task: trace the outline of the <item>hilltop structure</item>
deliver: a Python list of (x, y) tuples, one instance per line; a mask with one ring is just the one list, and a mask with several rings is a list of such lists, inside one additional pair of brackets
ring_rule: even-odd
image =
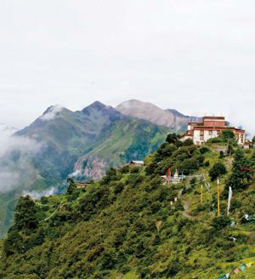
[(142, 161), (132, 160), (129, 164), (129, 166), (144, 166), (144, 161)]
[(203, 145), (206, 142), (210, 139), (218, 137), (223, 131), (232, 131), (235, 135), (238, 144), (242, 146), (244, 146), (245, 142), (245, 130), (239, 129), (234, 127), (228, 126), (224, 116), (206, 116), (204, 117), (203, 117), (201, 122), (192, 122), (188, 123), (187, 131), (186, 132), (181, 138), (182, 141), (185, 141), (187, 139), (192, 139), (194, 143), (195, 144), (199, 146)]

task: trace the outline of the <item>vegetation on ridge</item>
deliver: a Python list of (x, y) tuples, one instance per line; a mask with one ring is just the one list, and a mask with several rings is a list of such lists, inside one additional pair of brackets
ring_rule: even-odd
[[(200, 148), (193, 145), (191, 141), (180, 142), (177, 135), (171, 134), (156, 152), (145, 159), (146, 167), (134, 167), (126, 166), (117, 170), (112, 168), (100, 182), (92, 183), (81, 189), (77, 188), (74, 180), (69, 180), (69, 187), (66, 195), (54, 196), (34, 201), (29, 197), (20, 198), (15, 214), (15, 222), (2, 244), (2, 252), (0, 262), (0, 278), (29, 278), (33, 279), (42, 278), (160, 278), (217, 278), (226, 272), (230, 272), (240, 264), (250, 261), (255, 257), (255, 222), (245, 222), (243, 214), (255, 215), (255, 183), (252, 173), (241, 171), (241, 167), (255, 167), (255, 154), (250, 150), (244, 152), (228, 141), (221, 143), (227, 146), (231, 144), (234, 154), (222, 156), (214, 150), (215, 142)], [(166, 173), (169, 166), (174, 173), (178, 169), (179, 173), (188, 176), (185, 180), (169, 185), (160, 177)], [(215, 174), (220, 180), (221, 216), (217, 219), (217, 184), (214, 178)], [(226, 215), (228, 186), (233, 187), (233, 196), (230, 216)], [(253, 265), (244, 275), (254, 274), (255, 269)], [(214, 176), (208, 177), (208, 171), (214, 169)], [(239, 274), (234, 278), (241, 278)]]

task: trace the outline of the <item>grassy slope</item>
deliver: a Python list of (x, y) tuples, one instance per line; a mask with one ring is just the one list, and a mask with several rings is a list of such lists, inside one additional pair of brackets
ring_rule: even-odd
[[(132, 159), (136, 160), (143, 159), (147, 155), (155, 151), (164, 140), (169, 132), (169, 129), (164, 127), (160, 127), (145, 121), (139, 120), (133, 120), (124, 120), (117, 123), (107, 132), (100, 144), (97, 144), (93, 150), (80, 159), (84, 161), (91, 157), (101, 158), (111, 166), (120, 166), (126, 163)], [(127, 154), (131, 148), (130, 154)]]
[[(84, 190), (77, 190), (74, 194), (47, 198), (45, 202), (49, 207), (39, 206), (41, 220), (53, 215), (49, 220), (41, 223), (37, 232), (44, 237), (42, 245), (36, 246), (23, 254), (16, 254), (0, 262), (0, 269), (2, 273), (2, 278), (159, 278), (185, 278), (189, 279), (196, 275), (200, 278), (216, 278), (225, 272), (231, 271), (242, 263), (247, 263), (255, 258), (255, 242), (251, 235), (255, 230), (255, 223), (241, 223), (242, 212), (254, 212), (254, 201), (255, 185), (254, 180), (246, 190), (234, 194), (231, 216), (237, 223), (235, 227), (229, 227), (219, 230), (214, 229), (212, 223), (217, 213), (216, 194), (216, 184), (212, 182), (209, 193), (206, 189), (201, 207), (200, 200), (201, 183), (197, 183), (192, 189), (185, 191), (180, 197), (180, 190), (185, 189), (189, 182), (170, 186), (163, 185), (160, 178), (147, 175), (143, 169), (136, 173), (131, 169), (127, 174), (122, 170), (116, 173), (109, 174), (100, 184), (94, 183)], [(211, 151), (204, 156), (210, 165), (219, 160), (217, 153)], [(243, 273), (232, 278), (252, 278), (255, 271), (255, 265)], [(226, 213), (226, 200), (222, 195), (221, 203), (222, 215)], [(208, 169), (202, 165), (196, 173), (207, 173)], [(179, 201), (172, 206), (169, 202), (179, 195)], [(229, 164), (230, 158), (222, 159), (225, 164)], [(223, 188), (225, 177), (221, 179), (221, 192)], [(20, 232), (24, 239), (29, 238), (24, 232)], [(237, 237), (237, 241), (229, 240), (231, 236)], [(153, 156), (146, 160), (151, 161)]]

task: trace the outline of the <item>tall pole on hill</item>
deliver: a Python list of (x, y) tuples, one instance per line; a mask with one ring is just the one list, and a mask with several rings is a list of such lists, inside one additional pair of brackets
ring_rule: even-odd
[(201, 206), (203, 203), (203, 185), (201, 183)]
[(227, 212), (227, 216), (229, 216), (229, 215), (231, 204), (232, 195), (233, 195), (232, 189), (233, 188), (229, 187), (229, 192), (228, 201)]
[(218, 199), (218, 217), (220, 217), (220, 182), (218, 178), (217, 181), (217, 185)]
[(167, 180), (169, 185), (170, 185), (171, 177), (171, 168), (168, 168), (168, 173)]

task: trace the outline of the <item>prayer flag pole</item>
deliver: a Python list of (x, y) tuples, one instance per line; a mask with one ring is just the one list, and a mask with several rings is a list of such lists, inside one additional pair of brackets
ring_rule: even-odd
[(203, 185), (201, 183), (201, 206), (203, 203)]
[(232, 189), (233, 188), (229, 187), (229, 192), (228, 201), (227, 212), (227, 216), (229, 216), (229, 215), (231, 204), (232, 195), (233, 195)]
[(218, 217), (220, 217), (220, 183), (218, 178), (217, 181), (217, 185), (218, 199)]
[(168, 184), (170, 184), (171, 176), (171, 168), (168, 168), (168, 174), (167, 181), (168, 179)]

